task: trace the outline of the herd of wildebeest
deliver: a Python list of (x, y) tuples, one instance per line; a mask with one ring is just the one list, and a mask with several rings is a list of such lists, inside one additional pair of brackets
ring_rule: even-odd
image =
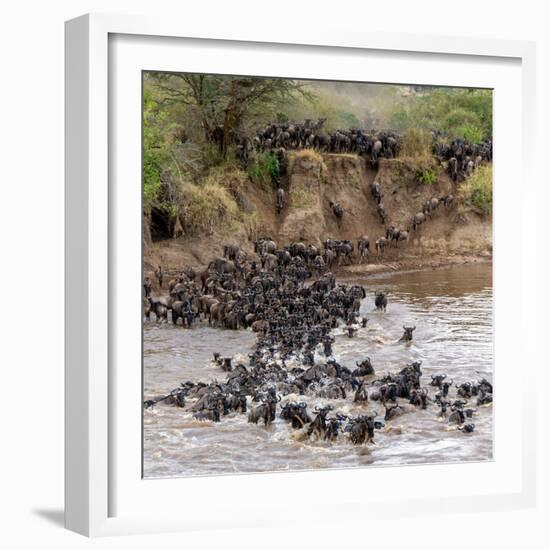
[[(480, 407), (492, 404), (493, 387), (487, 379), (457, 381), (448, 378), (445, 373), (434, 375), (427, 383), (422, 380), (421, 360), (403, 366), (396, 374), (377, 374), (371, 358), (366, 356), (353, 367), (340, 364), (333, 355), (334, 331), (340, 328), (346, 338), (354, 338), (367, 327), (368, 317), (360, 315), (360, 305), (367, 296), (365, 288), (357, 284), (337, 284), (334, 274), (315, 265), (320, 252), (303, 243), (296, 243), (279, 249), (272, 239), (260, 238), (255, 243), (255, 254), (247, 254), (236, 245), (224, 246), (224, 257), (216, 258), (201, 272), (187, 266), (168, 282), (160, 265), (155, 272), (159, 292), (167, 292), (164, 296), (153, 296), (153, 285), (149, 276), (144, 279), (144, 313), (147, 320), (162, 323), (169, 322), (190, 329), (198, 324), (227, 329), (255, 331), (256, 341), (246, 361), (213, 353), (212, 364), (226, 375), (224, 381), (205, 382), (187, 381), (163, 395), (147, 398), (143, 408), (150, 409), (161, 403), (190, 410), (197, 421), (222, 422), (227, 415), (247, 414), (248, 422), (270, 426), (278, 414), (305, 440), (333, 441), (344, 436), (355, 445), (373, 442), (376, 430), (390, 429), (392, 419), (417, 410), (434, 409), (434, 416), (465, 433), (472, 433), (476, 426), (470, 421)], [(355, 416), (336, 410), (326, 400), (350, 400), (365, 411)], [(383, 315), (388, 307), (388, 296), (380, 291), (374, 294), (375, 315)], [(405, 326), (397, 345), (410, 345), (416, 326)], [(305, 397), (323, 400), (326, 404), (309, 411)], [(325, 252), (334, 250), (335, 241), (329, 240), (324, 243)]]
[[(246, 136), (238, 137), (235, 152), (236, 158), (246, 165), (252, 154), (260, 152), (271, 152), (277, 155), (283, 171), (286, 164), (286, 152), (290, 150), (311, 149), (322, 153), (355, 154), (368, 159), (374, 167), (380, 158), (396, 158), (399, 154), (403, 137), (399, 132), (392, 130), (365, 130), (357, 128), (339, 129), (333, 132), (324, 132), (322, 128), (326, 119), (321, 118), (316, 121), (307, 120), (303, 122), (273, 123), (257, 130), (252, 138)], [(448, 141), (440, 130), (430, 130), (434, 155), (441, 161), (447, 162), (447, 167), (449, 174), (455, 182), (465, 178), (482, 162), (492, 160), (492, 140), (485, 140), (480, 143), (472, 143), (459, 138)]]
[[(287, 194), (281, 180), (286, 174), (288, 163), (287, 151), (294, 149), (311, 148), (320, 152), (339, 153), (351, 153), (366, 157), (375, 166), (380, 158), (395, 158), (399, 154), (402, 138), (400, 134), (394, 131), (385, 130), (368, 132), (360, 129), (341, 130), (328, 134), (320, 132), (325, 119), (320, 119), (315, 122), (308, 120), (302, 123), (286, 124), (271, 124), (258, 131), (252, 140), (246, 137), (239, 139), (236, 148), (236, 156), (245, 166), (248, 162), (250, 155), (256, 152), (271, 152), (277, 157), (279, 168), (279, 177), (277, 178), (276, 207), (277, 214), (281, 214), (288, 203)], [(443, 196), (434, 196), (424, 202), (418, 212), (409, 221), (404, 221), (402, 227), (397, 227), (395, 223), (387, 225), (388, 215), (382, 200), (384, 195), (382, 191), (380, 182), (375, 179), (370, 185), (370, 192), (376, 204), (376, 211), (380, 223), (385, 226), (385, 235), (375, 240), (374, 246), (377, 253), (382, 253), (388, 245), (407, 241), (411, 232), (416, 230), (435, 215), (439, 208), (450, 209), (456, 200), (452, 192)], [(438, 139), (440, 132), (432, 131), (433, 153), (440, 162), (444, 162), (449, 175), (455, 184), (471, 175), (479, 165), (492, 160), (492, 140), (487, 140), (477, 144), (458, 139), (447, 142)], [(357, 243), (360, 261), (365, 261), (370, 253), (370, 239), (366, 236), (361, 236)], [(330, 201), (329, 205), (339, 225), (343, 223), (346, 210), (337, 202)], [(342, 256), (350, 260), (348, 249), (353, 246), (350, 241), (340, 241), (336, 248), (342, 248)]]
[[(147, 321), (168, 322), (190, 329), (201, 324), (221, 329), (250, 330), (256, 334), (255, 344), (246, 361), (222, 356), (214, 350), (212, 364), (225, 375), (223, 381), (205, 382), (187, 381), (163, 395), (145, 399), (143, 408), (150, 409), (161, 403), (191, 411), (195, 419), (221, 423), (227, 415), (247, 414), (248, 422), (270, 426), (278, 415), (305, 439), (331, 441), (345, 436), (355, 445), (374, 442), (375, 430), (389, 429), (393, 419), (416, 410), (434, 409), (434, 416), (465, 433), (475, 432), (474, 418), (479, 407), (492, 405), (493, 386), (486, 378), (457, 381), (440, 372), (424, 382), (420, 360), (399, 366), (397, 373), (378, 374), (370, 357), (366, 356), (354, 366), (341, 365), (333, 355), (335, 329), (342, 330), (344, 337), (353, 338), (367, 327), (368, 318), (360, 315), (360, 305), (367, 296), (365, 288), (357, 284), (337, 284), (332, 269), (345, 263), (368, 260), (372, 245), (368, 236), (359, 236), (355, 247), (352, 241), (329, 238), (319, 247), (302, 241), (279, 247), (271, 237), (259, 237), (254, 244), (254, 253), (248, 253), (237, 245), (225, 245), (223, 257), (214, 258), (202, 271), (186, 266), (169, 280), (161, 265), (154, 271), (156, 291), (150, 277), (144, 278), (144, 314)], [(257, 132), (255, 137), (238, 139), (236, 157), (246, 164), (251, 153), (268, 151), (276, 153), (283, 175), (289, 149), (311, 148), (324, 153), (352, 153), (364, 156), (374, 164), (381, 158), (395, 158), (399, 153), (401, 138), (395, 131), (368, 132), (357, 129), (327, 133), (322, 132), (324, 119), (296, 124), (271, 124)], [(388, 225), (380, 183), (375, 180), (370, 186), (380, 222), (385, 226), (385, 234), (372, 242), (377, 255), (392, 243), (397, 246), (442, 208), (449, 209), (453, 205), (454, 195), (431, 198), (404, 228)], [(491, 141), (473, 145), (460, 139), (444, 144), (434, 134), (434, 155), (446, 163), (450, 176), (455, 182), (471, 174), (478, 165), (492, 158)], [(326, 400), (349, 400), (365, 411), (355, 416), (334, 409)], [(375, 315), (383, 315), (388, 305), (388, 296), (381, 292), (374, 292)], [(416, 326), (405, 326), (397, 345), (410, 346)], [(338, 223), (342, 222), (345, 212), (338, 203), (330, 202), (330, 207)], [(280, 184), (277, 193), (277, 212), (286, 207), (286, 195)], [(318, 398), (326, 404), (309, 411), (307, 401)]]

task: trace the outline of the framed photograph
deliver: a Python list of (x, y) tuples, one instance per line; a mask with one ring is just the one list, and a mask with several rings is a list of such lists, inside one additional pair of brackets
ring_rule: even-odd
[(535, 494), (535, 437), (529, 421), (534, 405), (529, 392), (535, 380), (536, 346), (529, 324), (536, 295), (527, 267), (535, 256), (533, 200), (537, 189), (531, 177), (534, 116), (534, 47), (531, 43), (335, 31), (294, 36), (284, 31), (267, 37), (208, 26), (126, 16), (87, 15), (66, 23), (66, 527), (88, 536), (314, 521), (329, 507), (332, 520), (449, 511), (531, 507)]

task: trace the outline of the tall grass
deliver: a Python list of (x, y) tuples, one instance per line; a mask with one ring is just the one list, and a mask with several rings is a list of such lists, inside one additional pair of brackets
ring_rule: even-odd
[(421, 128), (410, 128), (404, 132), (399, 155), (400, 158), (411, 165), (415, 171), (416, 177), (419, 182), (425, 185), (433, 185), (437, 182), (438, 178), (439, 169), (437, 161), (433, 155), (433, 140), (430, 132)]
[(257, 153), (254, 157), (247, 171), (250, 179), (255, 183), (265, 188), (269, 187), (278, 180), (280, 172), (279, 162), (275, 154), (271, 152), (267, 153)]
[(188, 181), (180, 181), (180, 189), (177, 208), (177, 214), (186, 234), (191, 235), (213, 234), (219, 231), (236, 231), (243, 229), (250, 237), (256, 233), (258, 222), (256, 212), (249, 212), (239, 207), (238, 198), (248, 180), (246, 174), (236, 166), (228, 163), (211, 168), (207, 176), (195, 184)]
[(467, 178), (465, 182), (460, 186), (459, 197), (464, 204), (470, 205), (479, 210), (483, 215), (488, 216), (492, 214), (493, 201), (492, 184), (493, 177), (491, 163), (477, 168), (471, 176)]
[(288, 156), (288, 165), (287, 170), (290, 175), (294, 172), (294, 165), (297, 160), (305, 159), (313, 163), (317, 163), (319, 167), (319, 173), (317, 174), (319, 181), (322, 181), (326, 170), (322, 155), (313, 149), (308, 148), (290, 152)]
[(410, 128), (404, 132), (400, 149), (400, 156), (402, 157), (414, 159), (427, 159), (431, 160), (433, 158), (432, 149), (432, 137), (429, 131), (420, 128)]
[(314, 201), (311, 192), (309, 188), (302, 184), (294, 184), (290, 190), (289, 197), (289, 203), (292, 208), (308, 208), (314, 205)]

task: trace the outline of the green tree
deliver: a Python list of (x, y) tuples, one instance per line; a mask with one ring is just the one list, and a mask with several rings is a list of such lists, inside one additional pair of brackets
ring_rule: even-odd
[(169, 159), (169, 151), (162, 137), (162, 122), (165, 117), (159, 110), (159, 106), (150, 93), (145, 90), (143, 102), (143, 187), (144, 207), (149, 210), (156, 205), (159, 199), (161, 188), (161, 175), (164, 168)]
[(154, 85), (162, 95), (164, 104), (182, 104), (194, 113), (200, 123), (205, 140), (217, 143), (224, 158), (230, 145), (234, 140), (237, 132), (242, 126), (246, 119), (252, 119), (266, 112), (272, 111), (286, 100), (290, 100), (295, 94), (310, 95), (302, 83), (288, 79), (209, 75), (178, 73), (174, 74), (164, 73), (151, 73), (149, 77)]

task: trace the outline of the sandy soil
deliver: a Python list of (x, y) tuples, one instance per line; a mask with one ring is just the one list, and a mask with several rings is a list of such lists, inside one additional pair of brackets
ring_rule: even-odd
[[(376, 210), (377, 206), (370, 193), (370, 183), (376, 179), (380, 184), (383, 195), (382, 201), (388, 216), (386, 225), (392, 224), (399, 228), (408, 229), (414, 214), (422, 210), (422, 205), (427, 199), (457, 193), (456, 187), (443, 171), (434, 185), (428, 186), (417, 181), (413, 170), (401, 160), (381, 160), (376, 171), (363, 159), (353, 155), (313, 155), (305, 153), (292, 153), (289, 174), (283, 183), (290, 203), (280, 215), (276, 215), (274, 191), (257, 188), (250, 182), (239, 189), (239, 203), (246, 202), (248, 210), (256, 211), (257, 222), (256, 235), (248, 235), (244, 229), (202, 236), (186, 236), (153, 242), (144, 234), (144, 270), (149, 276), (160, 263), (168, 276), (179, 272), (183, 266), (204, 267), (212, 258), (223, 255), (223, 244), (237, 244), (249, 254), (253, 254), (253, 238), (262, 235), (270, 236), (281, 246), (300, 240), (318, 245), (327, 238), (350, 239), (355, 243), (358, 236), (369, 235), (372, 249), (374, 241), (385, 233), (385, 226), (380, 222)], [(492, 222), (473, 213), (459, 218), (455, 206), (447, 210), (441, 207), (431, 220), (427, 220), (416, 232), (411, 232), (409, 241), (396, 247), (390, 247), (381, 255), (372, 254), (367, 264), (339, 267), (342, 273), (363, 273), (418, 269), (431, 269), (459, 263), (488, 262), (492, 256)], [(339, 202), (344, 209), (344, 219), (339, 225), (329, 205), (330, 201)]]

